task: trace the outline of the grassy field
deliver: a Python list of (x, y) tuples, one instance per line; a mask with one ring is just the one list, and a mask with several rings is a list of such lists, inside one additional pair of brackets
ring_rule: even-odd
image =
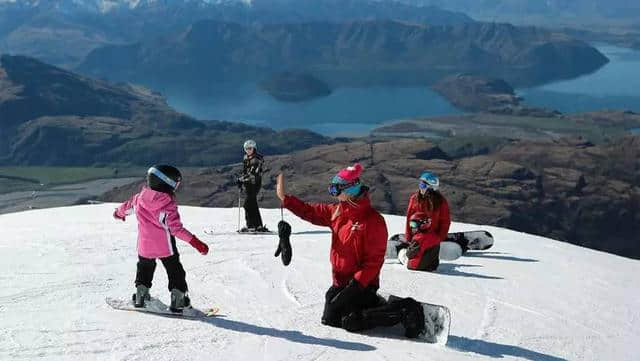
[(79, 183), (99, 179), (133, 177), (143, 177), (147, 168), (120, 168), (106, 167), (102, 168), (94, 167), (0, 167), (0, 193), (5, 193), (17, 191), (38, 190), (43, 190), (58, 185)]

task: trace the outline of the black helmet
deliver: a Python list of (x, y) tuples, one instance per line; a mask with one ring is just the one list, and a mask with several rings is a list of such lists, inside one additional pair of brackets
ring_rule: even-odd
[(147, 172), (147, 186), (153, 190), (169, 194), (174, 194), (182, 180), (181, 172), (175, 167), (168, 165), (153, 165)]

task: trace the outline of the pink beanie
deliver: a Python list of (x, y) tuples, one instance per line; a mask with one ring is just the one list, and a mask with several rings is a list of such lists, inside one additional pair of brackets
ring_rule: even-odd
[(343, 169), (338, 172), (334, 178), (334, 183), (350, 183), (354, 181), (359, 178), (362, 173), (363, 169), (362, 165), (359, 163), (355, 163), (354, 165)]

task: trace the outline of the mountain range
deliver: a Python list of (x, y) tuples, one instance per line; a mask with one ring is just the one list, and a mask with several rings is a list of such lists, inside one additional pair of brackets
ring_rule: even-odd
[(266, 152), (283, 153), (330, 141), (326, 138), (305, 130), (289, 130), (277, 132), (267, 128), (258, 128), (242, 124), (211, 120), (204, 123), (176, 111), (169, 107), (163, 97), (145, 88), (128, 84), (113, 84), (79, 75), (24, 56), (2, 55), (0, 62), (0, 164), (25, 165), (63, 165), (132, 164), (147, 165), (151, 163), (164, 162), (187, 165), (222, 164), (237, 161), (242, 144), (246, 138), (255, 138)]
[(165, 36), (172, 36), (183, 31), (189, 25), (201, 20), (212, 20), (242, 24), (295, 23), (325, 21), (337, 23), (368, 19), (398, 19), (415, 23), (450, 24), (474, 21), (462, 13), (447, 11), (434, 7), (414, 6), (396, 2), (361, 0), (258, 0), (248, 1), (160, 0), (45, 0), (10, 1), (4, 0), (0, 2), (0, 52), (34, 56), (48, 63), (69, 68), (76, 66), (90, 50), (102, 45), (132, 43)]
[(437, 6), (454, 11), (462, 11), (479, 19), (490, 21), (506, 21), (518, 23), (535, 23), (539, 25), (571, 25), (584, 27), (595, 24), (604, 25), (614, 25), (618, 22), (624, 22), (630, 24), (637, 23), (636, 19), (640, 14), (640, 2), (631, 0), (547, 0), (543, 1), (537, 0), (399, 0), (405, 3), (413, 5)]
[(564, 35), (533, 27), (517, 27), (507, 24), (473, 22), (455, 25), (430, 26), (389, 20), (361, 21), (344, 24), (321, 22), (294, 24), (263, 24), (247, 26), (205, 19), (190, 26), (187, 30), (172, 37), (125, 45), (106, 46), (93, 50), (78, 68), (80, 72), (96, 77), (139, 83), (164, 92), (179, 89), (206, 91), (214, 82), (257, 82), (281, 72), (308, 73), (334, 87), (342, 86), (395, 85), (412, 85), (423, 86), (434, 82), (449, 74), (461, 72), (477, 73), (504, 79), (515, 87), (538, 84), (553, 80), (573, 77), (596, 70), (609, 60), (593, 47)]

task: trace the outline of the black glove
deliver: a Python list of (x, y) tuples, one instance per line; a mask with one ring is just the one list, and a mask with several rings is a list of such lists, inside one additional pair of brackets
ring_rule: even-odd
[(241, 175), (236, 178), (236, 183), (238, 187), (238, 188), (242, 188), (244, 184), (248, 182), (249, 180), (249, 176), (247, 175)]
[(336, 310), (344, 309), (348, 305), (354, 303), (363, 291), (364, 289), (356, 279), (352, 279), (346, 287), (330, 300), (329, 305), (330, 307)]
[(280, 221), (278, 224), (278, 233), (280, 240), (276, 251), (274, 255), (276, 257), (281, 256), (281, 260), (286, 267), (291, 261), (292, 255), (292, 250), (290, 242), (291, 227), (288, 223), (284, 221)]
[(420, 244), (416, 241), (411, 241), (408, 246), (407, 249), (406, 254), (409, 259), (412, 259), (418, 257), (420, 249)]

